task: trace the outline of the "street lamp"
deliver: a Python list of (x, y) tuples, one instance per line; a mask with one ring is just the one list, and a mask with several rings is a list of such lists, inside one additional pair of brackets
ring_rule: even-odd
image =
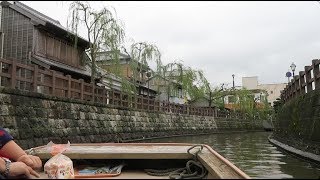
[(235, 89), (235, 85), (234, 80), (235, 75), (233, 74), (232, 73), (233, 81), (233, 89)]
[(293, 62), (290, 66), (291, 69), (293, 73), (293, 79), (294, 77), (294, 73), (296, 66)]

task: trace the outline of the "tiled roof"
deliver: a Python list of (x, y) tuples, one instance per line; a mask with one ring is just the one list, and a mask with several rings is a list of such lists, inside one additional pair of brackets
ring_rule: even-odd
[(85, 66), (85, 69), (81, 69), (68, 65), (55, 61), (49, 60), (40, 56), (34, 55), (33, 53), (32, 57), (35, 58), (31, 60), (37, 64), (39, 64), (39, 63), (38, 61), (40, 61), (42, 62), (41, 65), (53, 66), (64, 69), (81, 74), (81, 75), (85, 75), (91, 77), (91, 68), (89, 66)]

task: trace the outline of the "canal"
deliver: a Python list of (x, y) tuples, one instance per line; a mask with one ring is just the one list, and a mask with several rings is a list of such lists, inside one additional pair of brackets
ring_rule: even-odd
[(210, 145), (215, 150), (237, 166), (251, 177), (254, 178), (274, 178), (278, 179), (283, 178), (297, 178), (320, 179), (320, 166), (309, 162), (304, 161), (295, 157), (294, 156), (283, 151), (268, 142), (268, 136), (272, 133), (268, 132), (248, 132), (246, 133), (234, 133), (218, 134), (195, 136), (179, 137), (175, 137), (159, 139), (144, 140), (143, 142), (169, 142), (192, 143), (200, 143)]

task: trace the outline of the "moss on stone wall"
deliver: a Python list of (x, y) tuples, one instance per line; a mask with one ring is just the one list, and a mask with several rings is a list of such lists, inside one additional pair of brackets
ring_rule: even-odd
[(158, 113), (147, 111), (136, 111), (124, 109), (117, 109), (107, 105), (92, 103), (86, 103), (75, 100), (71, 100), (62, 98), (57, 98), (36, 93), (24, 92), (4, 88), (0, 88), (0, 120), (2, 127), (8, 128), (10, 132), (24, 149), (46, 144), (50, 141), (57, 143), (65, 143), (69, 141), (73, 143), (120, 142), (136, 139), (141, 139), (155, 137), (164, 137), (178, 135), (185, 135), (210, 133), (227, 130), (262, 129), (262, 123), (258, 126), (252, 124), (252, 121), (231, 119), (214, 119), (214, 117), (204, 116), (185, 115), (168, 113)]
[(291, 143), (294, 143), (294, 138), (296, 142), (301, 141), (308, 144), (320, 143), (320, 91), (313, 91), (293, 99), (286, 103), (280, 108), (276, 117), (274, 135), (275, 133), (275, 138), (279, 137), (279, 139), (287, 139), (287, 141), (291, 140)]

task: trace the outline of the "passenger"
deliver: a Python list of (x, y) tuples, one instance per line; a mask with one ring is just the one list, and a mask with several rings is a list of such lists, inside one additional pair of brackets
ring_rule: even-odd
[(2, 128), (0, 128), (0, 168), (1, 178), (17, 177), (26, 178), (40, 177), (40, 175), (34, 170), (38, 170), (42, 168), (42, 162), (40, 158), (36, 156), (31, 155), (27, 155), (25, 151), (18, 145), (15, 143), (13, 138), (7, 131)]

